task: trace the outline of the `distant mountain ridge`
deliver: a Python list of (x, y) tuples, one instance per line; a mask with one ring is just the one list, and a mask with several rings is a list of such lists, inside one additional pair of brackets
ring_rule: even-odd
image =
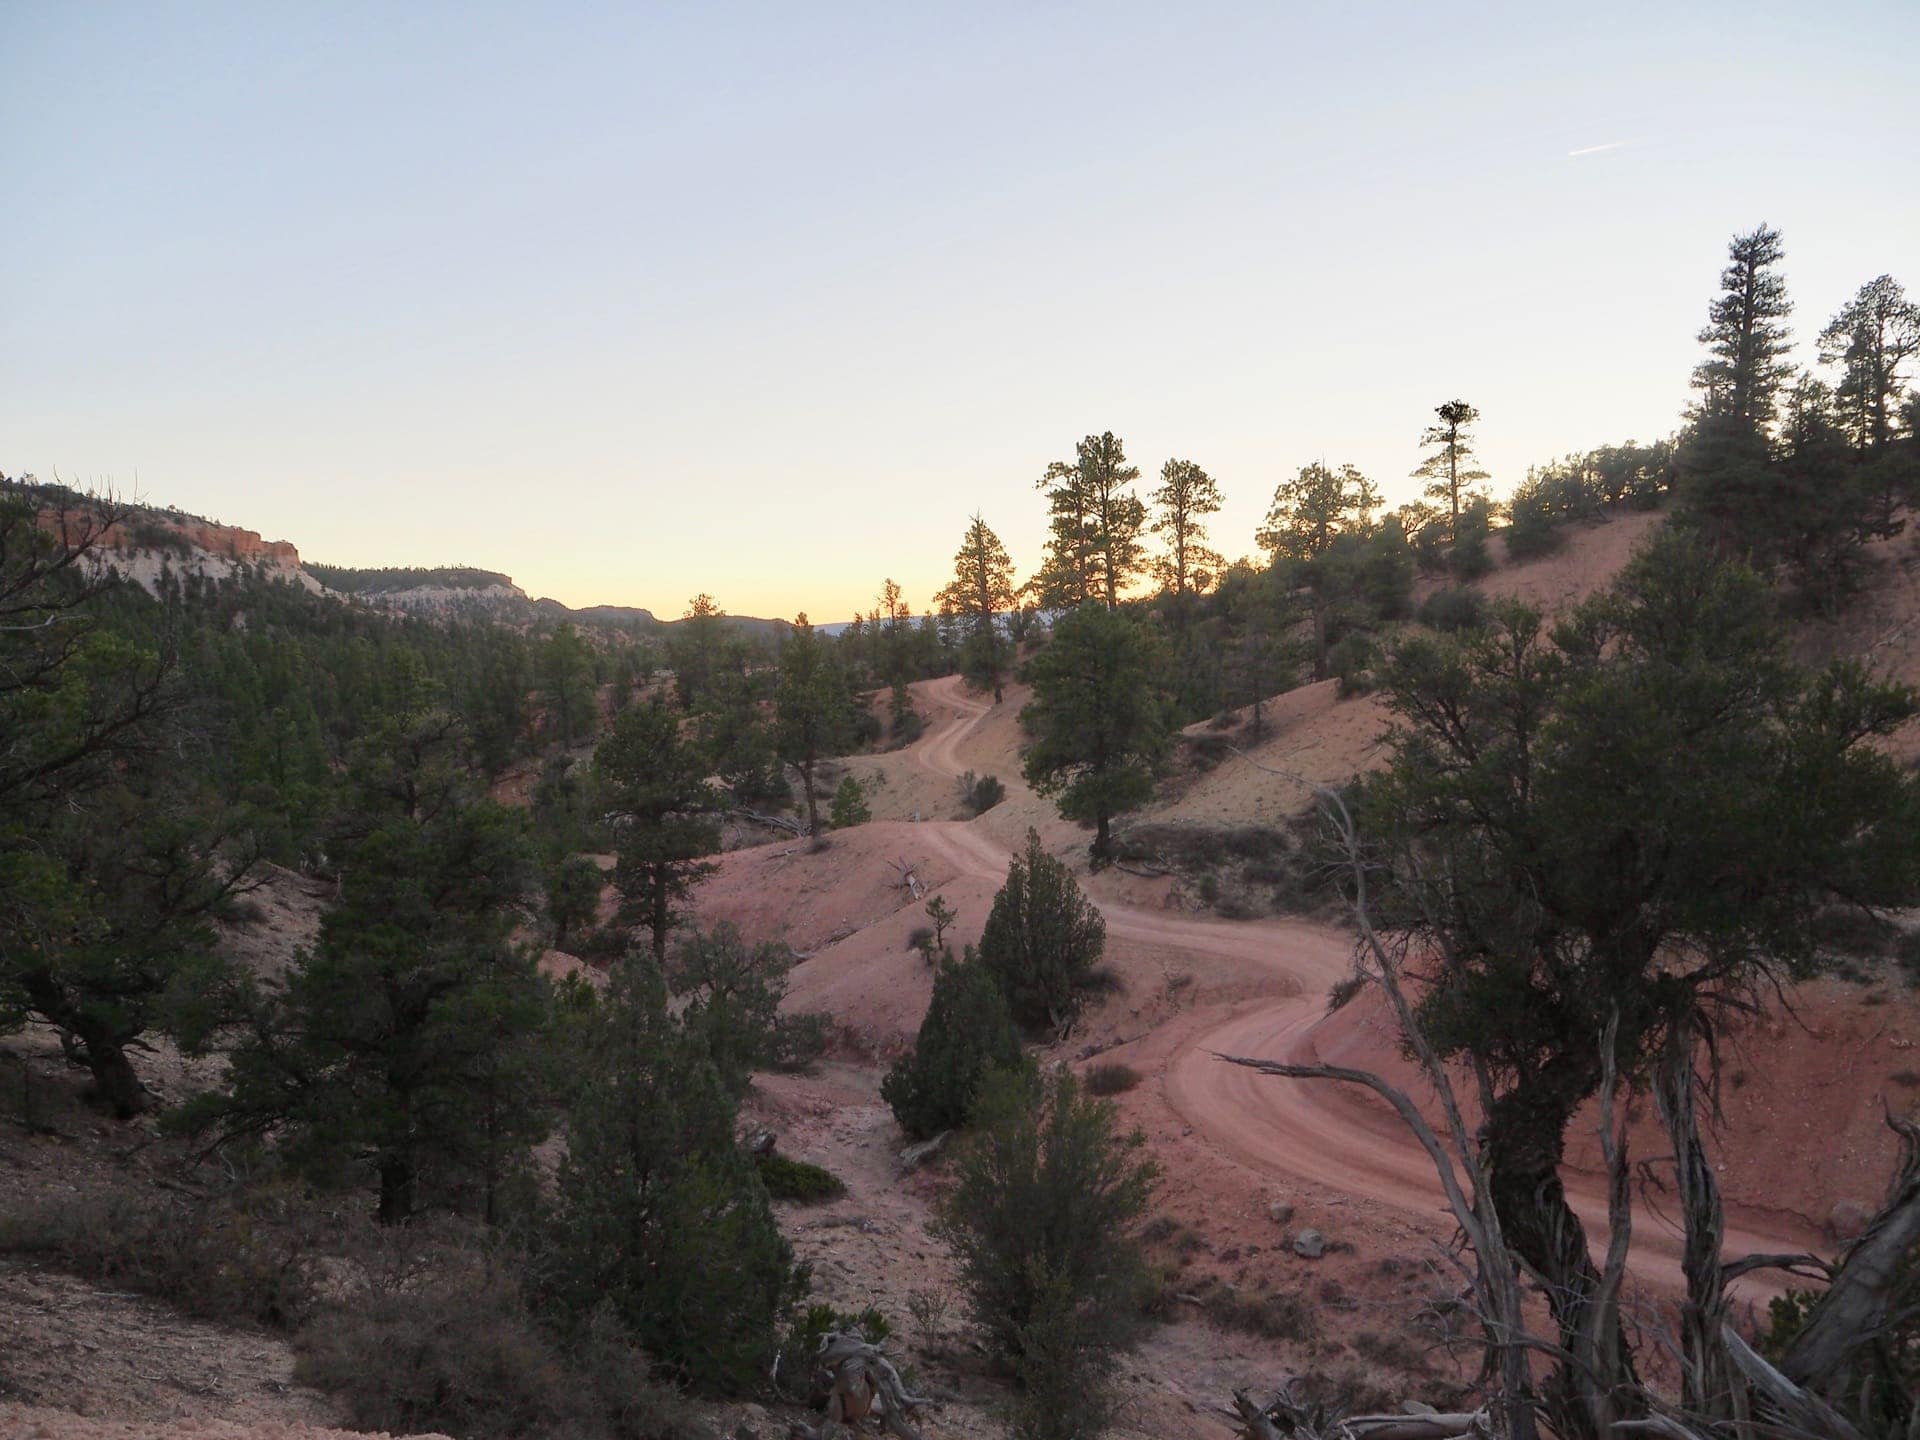
[[(681, 620), (662, 620), (643, 607), (600, 604), (575, 609), (550, 598), (532, 599), (505, 573), (467, 565), (355, 567), (304, 561), (292, 541), (266, 541), (260, 533), (168, 507), (136, 505), (97, 539), (100, 561), (152, 592), (167, 574), (190, 574), (213, 580), (256, 578), (294, 584), (350, 602), (407, 615), (493, 619), (505, 624), (570, 623), (637, 633), (672, 628)], [(23, 478), (45, 528), (72, 536), (88, 528), (97, 503), (92, 497), (58, 486), (41, 485)], [(727, 615), (728, 622), (754, 633), (777, 636), (791, 627), (786, 620)]]

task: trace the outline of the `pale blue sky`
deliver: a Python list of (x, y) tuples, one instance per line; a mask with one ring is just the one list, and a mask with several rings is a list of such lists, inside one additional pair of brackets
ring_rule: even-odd
[(0, 3), (0, 469), (107, 482), (296, 542), (308, 558), (351, 564), (466, 562), (510, 571), (531, 593), (677, 612), (702, 588), (732, 611), (843, 618), (893, 573), (924, 606), (976, 506), (1030, 570), (1044, 527), (1033, 480), (1087, 431), (1114, 428), (1150, 479), (1170, 454), (1205, 464), (1231, 497), (1214, 537), (1229, 556), (1246, 551), (1278, 477), (1310, 459), (1354, 460), (1401, 500), (1431, 406), (1460, 395), (1482, 408), (1482, 453), (1502, 490), (1554, 454), (1673, 428), (1727, 236), (1765, 220), (1784, 230), (1798, 335), (1805, 344), (1861, 282), (1888, 270), (1920, 290), (1920, 4), (1108, 5), (41, 5)]

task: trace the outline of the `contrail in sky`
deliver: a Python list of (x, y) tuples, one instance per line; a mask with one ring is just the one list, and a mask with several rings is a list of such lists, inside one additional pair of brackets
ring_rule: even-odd
[(1575, 149), (1568, 152), (1568, 158), (1576, 158), (1614, 150), (1625, 147), (1629, 142), (1616, 141)]

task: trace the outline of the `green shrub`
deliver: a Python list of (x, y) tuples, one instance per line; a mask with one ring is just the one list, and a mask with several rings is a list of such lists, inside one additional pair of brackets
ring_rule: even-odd
[(1507, 555), (1510, 561), (1525, 561), (1550, 554), (1564, 546), (1564, 536), (1559, 524), (1542, 496), (1532, 493), (1516, 494), (1511, 502), (1509, 523), (1505, 533)]
[(1005, 797), (1006, 791), (1003, 782), (993, 775), (975, 777), (971, 771), (962, 776), (961, 785), (962, 798), (969, 809), (976, 817), (997, 806)]
[(1455, 632), (1479, 627), (1485, 623), (1486, 609), (1484, 598), (1479, 592), (1462, 587), (1449, 587), (1434, 591), (1421, 606), (1418, 617), (1421, 623), (1437, 630)]
[(1491, 532), (1492, 508), (1486, 500), (1477, 497), (1462, 509), (1447, 559), (1448, 569), (1461, 580), (1477, 579), (1492, 571), (1493, 563), (1487, 543)]
[(815, 1375), (813, 1361), (823, 1339), (828, 1333), (858, 1334), (869, 1344), (880, 1345), (892, 1335), (892, 1326), (883, 1313), (871, 1304), (858, 1312), (841, 1311), (829, 1304), (815, 1303), (799, 1312), (781, 1343), (774, 1371), (776, 1387), (790, 1396), (811, 1399), (823, 1394), (830, 1381), (824, 1374)]
[(595, 1313), (573, 1334), (561, 1336), (536, 1320), (510, 1272), (478, 1263), (436, 1272), (432, 1278), (403, 1288), (359, 1292), (324, 1308), (298, 1338), (297, 1380), (340, 1397), (355, 1428), (403, 1433), (439, 1431), (463, 1440), (574, 1440), (646, 1440), (673, 1435), (673, 1402), (650, 1378), (646, 1357), (607, 1310)]
[(1012, 1368), (1022, 1388), (1017, 1432), (1041, 1440), (1073, 1440), (1096, 1434), (1111, 1402), (1107, 1383), (1118, 1351), (1134, 1332), (1150, 1277), (1131, 1229), (1145, 1209), (1156, 1172), (1151, 1163), (1134, 1157), (1132, 1143), (1115, 1133), (1112, 1104), (1085, 1096), (1071, 1073), (1062, 1068), (1038, 1084), (1031, 1076), (999, 1073), (986, 1082), (976, 1111), (981, 1132), (962, 1154), (955, 1186), (936, 1229), (954, 1249), (972, 1314), (994, 1354)]
[(1242, 1293), (1229, 1284), (1214, 1283), (1205, 1286), (1200, 1297), (1202, 1310), (1221, 1328), (1242, 1331), (1271, 1339), (1308, 1340), (1316, 1333), (1312, 1307), (1300, 1295), (1275, 1292)]
[(786, 990), (785, 975), (794, 963), (794, 954), (786, 945), (770, 941), (749, 947), (734, 926), (723, 922), (707, 933), (689, 935), (676, 950), (668, 978), (673, 995), (687, 1000), (681, 1017), (686, 1030), (703, 1044), (719, 1075), (734, 1096), (743, 1094), (757, 1069), (803, 1070), (822, 1054), (827, 1040), (827, 1018), (812, 1014), (782, 1014), (779, 1009)]
[(918, 1140), (966, 1124), (984, 1075), (991, 1069), (1019, 1067), (1025, 1060), (1007, 1002), (997, 983), (969, 946), (964, 960), (943, 959), (935, 975), (930, 1003), (911, 1053), (897, 1061), (883, 1081), (881, 1091), (905, 1134)]
[(816, 1203), (842, 1198), (846, 1192), (845, 1184), (829, 1171), (817, 1165), (768, 1153), (755, 1156), (756, 1165), (769, 1196), (775, 1200), (809, 1203)]
[(1109, 1063), (1093, 1067), (1086, 1073), (1085, 1082), (1089, 1093), (1098, 1097), (1108, 1097), (1132, 1090), (1139, 1084), (1141, 1077), (1132, 1067), (1122, 1063)]
[(1045, 852), (1035, 831), (1030, 830), (1025, 851), (1011, 862), (1006, 883), (997, 894), (979, 943), (979, 957), (1005, 994), (1016, 1024), (1027, 1030), (1061, 1030), (1076, 1016), (1088, 991), (1094, 987), (1105, 940), (1105, 922), (1062, 862)]
[(314, 1304), (317, 1260), (304, 1217), (294, 1214), (275, 1215), (225, 1202), (192, 1203), (171, 1197), (117, 1196), (33, 1205), (0, 1216), (0, 1253), (23, 1255), (94, 1282), (152, 1296), (196, 1317), (226, 1323), (255, 1323), (291, 1330), (303, 1320)]
[(841, 829), (869, 822), (872, 817), (862, 786), (853, 774), (847, 774), (841, 781), (835, 792), (830, 809), (829, 823), (832, 829)]
[(1338, 681), (1338, 693), (1341, 699), (1370, 692), (1375, 686), (1371, 669), (1376, 657), (1376, 648), (1371, 638), (1357, 630), (1344, 636), (1329, 649), (1328, 657), (1330, 669)]
[(567, 1146), (550, 1212), (534, 1237), (541, 1304), (576, 1328), (605, 1305), (667, 1377), (707, 1393), (742, 1393), (763, 1384), (789, 1310), (806, 1290), (807, 1270), (795, 1265), (753, 1161), (736, 1141), (736, 1111), (700, 1037), (683, 1030), (668, 1009), (664, 984), (645, 963), (632, 962), (614, 973), (614, 984), (579, 1036), (587, 1078), (570, 1109)]

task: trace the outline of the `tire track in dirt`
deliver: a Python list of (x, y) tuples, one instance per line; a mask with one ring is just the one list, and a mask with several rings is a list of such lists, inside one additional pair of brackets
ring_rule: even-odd
[[(1286, 1081), (1216, 1059), (1230, 1053), (1313, 1064), (1326, 991), (1349, 971), (1351, 939), (1329, 927), (1282, 919), (1224, 923), (1099, 902), (1111, 935), (1141, 944), (1246, 962), (1266, 972), (1277, 993), (1270, 998), (1240, 1004), (1202, 1025), (1190, 1023), (1166, 1059), (1160, 1090), (1171, 1110), (1217, 1151), (1267, 1176), (1379, 1200), (1416, 1216), (1434, 1218), (1445, 1202), (1429, 1158), (1382, 1101), (1334, 1082)], [(1803, 1251), (1821, 1243), (1819, 1233), (1796, 1216), (1728, 1205), (1724, 1251), (1730, 1258), (1757, 1252)], [(1633, 1272), (1643, 1282), (1676, 1291), (1681, 1285), (1681, 1232), (1642, 1197), (1635, 1203)], [(966, 696), (959, 676), (930, 687), (959, 714), (916, 745), (915, 760), (939, 774), (961, 774), (960, 746), (991, 708)], [(929, 842), (962, 874), (986, 881), (1004, 876), (1011, 854), (970, 821), (927, 824)], [(1604, 1239), (1608, 1204), (1602, 1177), (1569, 1169), (1566, 1175), (1569, 1201), (1593, 1237)], [(1735, 1292), (1761, 1299), (1778, 1289), (1752, 1278)]]

